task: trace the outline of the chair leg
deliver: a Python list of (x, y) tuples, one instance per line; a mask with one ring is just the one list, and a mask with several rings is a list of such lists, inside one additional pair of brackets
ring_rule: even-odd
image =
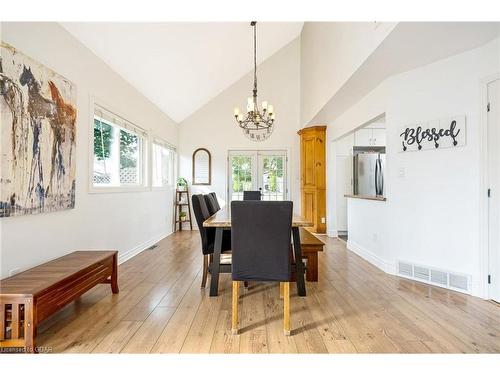
[(289, 282), (285, 282), (281, 284), (283, 284), (284, 294), (284, 333), (286, 336), (290, 336), (291, 332), (290, 323), (290, 284)]
[(208, 275), (208, 255), (203, 255), (203, 273), (202, 277), (201, 288), (205, 288)]
[(234, 335), (238, 334), (238, 301), (239, 297), (238, 295), (239, 291), (240, 283), (239, 281), (233, 281), (232, 284), (232, 334)]
[(280, 282), (280, 299), (283, 299), (284, 293), (284, 282)]

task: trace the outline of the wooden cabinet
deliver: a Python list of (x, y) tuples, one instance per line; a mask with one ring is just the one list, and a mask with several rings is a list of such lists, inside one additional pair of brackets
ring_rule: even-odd
[(301, 170), (301, 215), (314, 222), (314, 226), (310, 228), (315, 233), (326, 233), (326, 126), (313, 126), (301, 129), (298, 133), (301, 138), (300, 146), (301, 152), (300, 168)]

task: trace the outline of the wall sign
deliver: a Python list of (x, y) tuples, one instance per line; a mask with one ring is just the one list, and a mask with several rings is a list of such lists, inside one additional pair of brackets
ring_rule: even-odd
[(419, 123), (403, 127), (400, 132), (400, 139), (401, 145), (400, 152), (446, 148), (464, 146), (466, 141), (466, 120), (465, 116), (455, 116), (448, 118), (426, 122)]

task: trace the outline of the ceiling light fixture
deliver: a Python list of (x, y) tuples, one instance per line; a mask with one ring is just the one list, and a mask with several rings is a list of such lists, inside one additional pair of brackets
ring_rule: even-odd
[(240, 128), (243, 129), (245, 135), (250, 139), (254, 141), (262, 141), (268, 138), (272, 132), (275, 116), (273, 105), (269, 104), (266, 100), (262, 102), (262, 113), (260, 112), (257, 101), (257, 75), (256, 52), (256, 21), (252, 21), (250, 25), (253, 27), (254, 39), (254, 79), (253, 96), (248, 98), (246, 115), (243, 115), (237, 106), (234, 110), (234, 116)]

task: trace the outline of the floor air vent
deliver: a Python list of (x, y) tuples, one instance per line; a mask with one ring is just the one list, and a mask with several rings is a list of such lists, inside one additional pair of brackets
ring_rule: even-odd
[(422, 267), (418, 266), (414, 266), (414, 276), (416, 279), (423, 280), (429, 280), (430, 269)]
[(412, 264), (408, 262), (400, 261), (398, 263), (398, 275), (407, 278), (442, 287), (466, 293), (470, 293), (470, 276), (450, 272), (431, 268), (425, 266)]
[(454, 288), (466, 291), (468, 291), (468, 279), (467, 277), (463, 275), (459, 275), (450, 273), (449, 276), (449, 285)]
[(439, 284), (443, 286), (447, 286), (447, 273), (442, 271), (435, 270), (431, 270), (431, 276), (430, 280), (434, 283)]
[(413, 267), (411, 264), (402, 262), (399, 262), (398, 266), (399, 274), (402, 275), (409, 277), (412, 277), (413, 275)]

